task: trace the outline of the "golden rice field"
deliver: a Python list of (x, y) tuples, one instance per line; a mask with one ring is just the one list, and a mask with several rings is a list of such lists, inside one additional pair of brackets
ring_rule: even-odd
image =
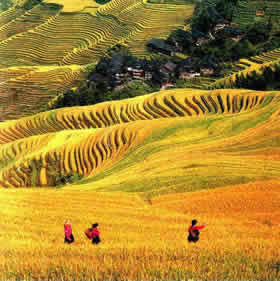
[(279, 65), (280, 61), (280, 49), (274, 49), (273, 51), (267, 52), (261, 55), (252, 57), (248, 59), (241, 59), (234, 65), (232, 73), (224, 77), (206, 85), (206, 88), (234, 88), (237, 78), (243, 75), (244, 79), (254, 71), (261, 75), (266, 67), (272, 67), (276, 65)]
[(25, 10), (24, 5), (19, 4), (0, 14), (0, 49), (1, 67), (40, 65), (84, 65), (96, 61), (106, 53), (107, 49), (118, 43), (127, 43), (137, 41), (136, 47), (131, 46), (133, 52), (141, 53), (140, 48), (145, 54), (145, 46), (148, 41), (156, 36), (167, 36), (173, 30), (184, 25), (184, 21), (192, 16), (194, 4), (180, 5), (165, 4), (161, 5), (147, 3), (143, 0), (113, 0), (104, 5), (98, 5), (93, 1), (75, 0), (77, 1), (60, 0), (50, 1), (48, 0), (36, 5), (30, 10)]
[[(0, 123), (0, 238), (0, 280), (280, 280), (279, 248), (280, 244), (280, 187), (279, 182), (280, 168), (279, 107), (280, 97), (279, 92), (261, 92), (246, 90), (219, 90), (207, 91), (187, 89), (160, 92), (127, 100), (103, 103), (93, 106), (54, 110), (17, 120)], [(186, 241), (188, 225), (193, 218), (206, 225), (197, 244), (190, 244)], [(102, 243), (96, 247), (85, 237), (84, 230), (97, 220), (100, 225)], [(64, 245), (63, 223), (69, 217), (72, 221), (76, 242), (71, 245)], [(78, 173), (84, 178), (71, 184), (55, 186), (58, 175), (65, 177)]]
[(36, 113), (47, 107), (47, 103), (59, 93), (63, 93), (73, 87), (78, 86), (81, 80), (86, 78), (90, 65), (85, 66), (75, 65), (69, 66), (36, 66), (18, 67), (0, 68), (0, 95), (0, 121), (12, 119), (16, 119)]
[[(221, 188), (215, 190), (158, 197), (148, 203), (141, 200), (137, 194), (87, 191), (81, 185), (72, 190), (30, 189), (15, 190), (7, 189), (0, 190), (1, 219), (0, 250), (0, 280), (226, 280), (279, 280), (279, 215), (279, 181), (272, 181)], [(207, 227), (201, 231), (200, 241), (196, 244), (188, 244), (186, 240), (188, 223), (195, 217)], [(99, 222), (102, 242), (99, 246), (93, 246), (83, 233), (90, 223)], [(66, 218), (71, 218), (76, 242), (71, 245), (63, 245), (63, 223)]]
[[(191, 191), (203, 188), (222, 186), (226, 183), (246, 183), (255, 180), (273, 179), (278, 177), (280, 168), (277, 158), (279, 142), (277, 137), (280, 95), (277, 91), (272, 93), (243, 90), (224, 90), (204, 91), (187, 89), (164, 91), (123, 101), (107, 102), (92, 106), (60, 109), (13, 121), (8, 121), (0, 124), (0, 184), (7, 187), (55, 186), (58, 173), (64, 176), (79, 174), (84, 176), (85, 188), (110, 191), (114, 190), (145, 192), (146, 197), (173, 191)], [(92, 182), (99, 183), (92, 186)], [(159, 184), (158, 177), (162, 178)], [(142, 177), (138, 176), (140, 170)]]

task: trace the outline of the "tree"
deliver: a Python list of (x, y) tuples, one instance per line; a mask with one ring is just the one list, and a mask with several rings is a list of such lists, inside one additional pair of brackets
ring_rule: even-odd
[(9, 8), (13, 6), (13, 2), (10, 1), (12, 0), (0, 0), (0, 11), (4, 11), (9, 9)]
[(182, 51), (186, 51), (193, 46), (193, 41), (191, 33), (188, 32), (181, 29), (177, 29), (171, 33), (167, 40), (167, 43), (174, 46), (178, 48), (178, 47), (182, 49)]
[(256, 44), (267, 41), (267, 40), (269, 37), (272, 27), (271, 23), (269, 22), (266, 23), (262, 22), (257, 22), (247, 27), (246, 38), (246, 39), (250, 41), (251, 43)]

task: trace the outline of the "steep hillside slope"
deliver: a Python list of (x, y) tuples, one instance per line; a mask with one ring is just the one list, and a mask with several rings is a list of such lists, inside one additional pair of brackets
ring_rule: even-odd
[(101, 128), (130, 122), (140, 120), (147, 120), (176, 117), (189, 117), (200, 116), (234, 114), (248, 112), (262, 107), (271, 103), (274, 104), (279, 102), (279, 96), (278, 92), (264, 92), (248, 90), (215, 90), (209, 91), (193, 89), (175, 89), (177, 90), (162, 91), (152, 94), (120, 101), (106, 102), (91, 106), (65, 108), (42, 113), (29, 117), (18, 120), (4, 122), (0, 123), (0, 143), (4, 144), (22, 138), (64, 130), (73, 129)]
[(43, 2), (34, 6), (31, 10), (25, 10), (24, 7), (16, 6), (1, 14), (0, 25), (1, 30), (0, 55), (2, 67), (33, 65), (51, 65), (56, 64), (65, 65), (77, 64), (84, 65), (92, 62), (105, 54), (107, 49), (118, 43), (127, 41), (128, 42), (137, 40), (138, 34), (146, 33), (146, 37), (142, 43), (144, 48), (147, 41), (155, 36), (153, 32), (155, 29), (158, 36), (160, 26), (163, 34), (166, 34), (179, 26), (183, 26), (184, 20), (192, 15), (193, 5), (155, 5), (147, 3), (141, 0), (131, 0), (127, 1), (119, 0), (113, 0), (105, 5), (102, 5), (96, 9), (96, 6), (86, 6), (90, 3), (79, 1), (71, 6), (76, 10), (69, 13), (67, 8), (70, 2), (65, 1), (59, 1), (59, 4)]
[[(234, 16), (233, 21), (241, 25), (241, 26), (245, 26), (254, 22), (265, 20), (268, 20), (270, 17), (275, 23), (279, 23), (280, 19), (280, 5), (279, 1), (271, 0), (239, 0), (238, 3), (237, 9)], [(279, 24), (277, 29), (278, 31), (279, 29)], [(277, 27), (277, 25), (274, 26)], [(257, 13), (260, 12), (262, 13)]]
[(81, 80), (85, 79), (90, 65), (86, 66), (72, 65), (70, 66), (43, 66), (13, 67), (0, 69), (0, 78), (2, 82), (0, 82), (0, 121), (18, 118), (34, 114), (45, 108), (49, 100), (55, 97), (59, 93), (64, 92), (73, 87), (78, 86)]
[[(165, 4), (152, 4), (142, 0), (113, 0), (104, 5), (100, 5), (93, 1), (45, 0), (31, 7), (28, 0), (17, 1), (14, 6), (0, 14), (0, 68), (2, 73), (0, 81), (0, 121), (31, 115), (40, 110), (40, 106), (44, 105), (55, 95), (76, 86), (78, 80), (82, 80), (89, 64), (93, 64), (102, 56), (106, 55), (108, 49), (119, 43), (128, 45), (131, 49), (132, 53), (139, 56), (147, 56), (145, 45), (151, 38), (166, 38), (171, 31), (184, 25), (184, 20), (192, 16), (194, 4), (179, 5)], [(19, 78), (18, 74), (23, 70), (29, 68), (28, 74)], [(38, 103), (38, 98), (41, 94), (42, 100)], [(32, 99), (30, 103), (25, 99)]]
[(84, 188), (106, 191), (130, 191), (142, 192), (145, 197), (149, 197), (170, 192), (189, 191), (254, 181), (278, 178), (280, 174), (279, 153), (279, 109), (280, 96), (278, 92), (266, 93), (262, 92), (230, 90), (211, 91), (173, 90), (173, 91), (161, 92), (129, 100), (101, 104), (94, 106), (58, 110), (40, 114), (34, 117), (1, 124), (0, 169), (0, 184), (6, 187), (45, 186), (55, 186), (58, 179), (77, 174), (83, 175)]
[(280, 61), (280, 52), (279, 48), (269, 52), (264, 53), (261, 55), (252, 57), (248, 59), (240, 59), (239, 62), (234, 65), (232, 73), (225, 77), (208, 84), (206, 87), (210, 89), (217, 88), (234, 88), (237, 78), (241, 76), (246, 77), (254, 71), (261, 74), (266, 67), (273, 67), (273, 65), (279, 65)]

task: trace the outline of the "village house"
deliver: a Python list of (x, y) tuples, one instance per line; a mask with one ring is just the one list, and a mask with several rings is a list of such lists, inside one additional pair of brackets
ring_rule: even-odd
[(204, 76), (212, 76), (216, 73), (215, 72), (214, 68), (210, 67), (203, 67), (201, 68), (200, 69), (200, 74)]
[(265, 14), (266, 13), (262, 10), (256, 10), (256, 16), (264, 16)]
[(161, 90), (165, 90), (169, 88), (173, 88), (174, 87), (174, 83), (170, 82), (166, 82), (162, 84)]
[(152, 51), (157, 52), (161, 54), (167, 55), (170, 56), (174, 56), (175, 54), (175, 52), (171, 45), (166, 44), (164, 40), (160, 39), (153, 39), (148, 42), (147, 47), (151, 49)]
[(190, 71), (188, 72), (181, 72), (179, 78), (182, 80), (189, 80), (195, 78), (200, 77), (200, 73), (194, 71)]
[(188, 58), (183, 60), (178, 63), (176, 71), (176, 74), (178, 78), (184, 80), (188, 80), (200, 76), (200, 73), (196, 70), (198, 70), (198, 67), (199, 59), (194, 57), (188, 57)]
[(174, 64), (174, 63), (170, 61), (168, 62), (164, 65), (164, 67), (168, 72), (172, 72), (175, 70), (176, 66), (176, 64)]
[(200, 37), (197, 39), (196, 46), (200, 46), (209, 42), (211, 40), (209, 38), (205, 37)]
[(229, 24), (225, 23), (221, 24), (217, 24), (214, 28), (215, 33), (216, 32), (223, 29), (224, 27), (229, 26), (231, 26)]
[(237, 36), (232, 36), (231, 39), (236, 42), (238, 42), (245, 36), (241, 35), (235, 35)]
[(170, 61), (161, 66), (159, 70), (161, 74), (163, 84), (164, 83), (170, 82), (170, 78), (175, 74), (174, 71), (175, 73), (176, 64), (174, 64), (174, 63)]

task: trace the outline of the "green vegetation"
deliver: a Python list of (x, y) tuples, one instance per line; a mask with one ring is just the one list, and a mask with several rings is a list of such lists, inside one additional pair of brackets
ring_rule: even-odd
[(50, 108), (51, 109), (55, 109), (65, 107), (80, 106), (84, 106), (91, 105), (99, 103), (106, 101), (119, 100), (130, 98), (143, 95), (154, 92), (154, 89), (150, 87), (150, 86), (143, 82), (132, 82), (125, 84), (122, 88), (111, 91), (107, 91), (107, 87), (106, 83), (102, 83), (95, 84), (93, 83), (89, 84), (85, 82), (81, 82), (81, 86), (77, 88), (71, 89), (65, 93), (61, 95), (60, 94)]
[[(280, 47), (280, 38), (273, 30), (273, 21), (271, 17), (267, 18), (261, 22), (255, 22), (253, 21), (242, 27), (225, 26), (224, 28), (216, 29), (214, 28), (219, 24), (231, 24), (233, 20), (233, 16), (236, 11), (238, 2), (235, 0), (230, 1), (217, 1), (210, 6), (208, 2), (202, 2), (197, 5), (191, 26), (192, 32), (192, 37), (194, 42), (196, 37), (204, 37), (208, 39), (202, 44), (196, 46), (191, 41), (190, 33), (183, 35), (183, 31), (181, 31), (181, 37), (186, 38), (181, 45), (183, 52), (187, 54), (187, 55), (200, 57), (212, 55), (216, 57), (221, 62), (233, 62), (241, 58), (246, 58)], [(170, 36), (174, 36), (176, 40), (176, 34)], [(176, 41), (180, 44), (180, 39)]]
[(194, 15), (192, 19), (192, 23), (191, 25), (192, 31), (206, 33), (210, 32), (214, 28), (216, 24), (223, 23), (227, 21), (231, 22), (233, 17), (234, 12), (236, 8), (237, 0), (230, 0), (226, 1), (222, 0), (218, 0), (216, 1), (212, 1), (209, 6), (209, 1), (202, 1), (197, 4)]
[(80, 173), (71, 172), (70, 174), (66, 175), (62, 175), (60, 170), (56, 173), (54, 185), (58, 187), (64, 186), (66, 184), (71, 184), (75, 183), (79, 181), (83, 178), (83, 175), (79, 174)]
[(233, 19), (234, 22), (242, 26), (246, 26), (251, 24), (255, 22), (260, 22), (267, 21), (270, 17), (274, 23), (275, 30), (277, 30), (279, 26), (280, 18), (280, 2), (273, 0), (260, 0), (256, 1), (246, 0), (239, 0), (238, 3), (237, 8), (235, 11)]
[[(185, 80), (179, 79), (180, 73), (177, 74), (176, 87), (180, 88), (191, 87), (202, 89), (207, 89), (216, 80), (243, 69), (251, 65), (246, 66), (244, 61), (238, 62), (241, 59), (252, 59), (253, 62), (259, 62), (257, 56), (269, 58), (269, 54), (263, 54), (280, 48), (280, 34), (277, 28), (278, 23), (271, 14), (265, 17), (261, 20), (253, 20), (244, 25), (238, 25), (234, 23), (234, 17), (242, 1), (232, 0), (229, 1), (217, 0), (198, 1), (194, 12), (189, 31), (178, 29), (172, 32), (165, 42), (167, 46), (165, 49), (173, 48), (172, 53), (176, 52), (181, 54), (186, 57), (183, 63), (181, 70), (188, 74), (180, 76)], [(201, 78), (194, 77), (190, 78), (194, 72), (200, 72)], [(211, 70), (208, 74), (204, 74), (201, 68), (206, 68)], [(266, 86), (262, 85), (262, 87), (252, 89), (275, 88), (274, 86)], [(154, 48), (153, 52), (158, 52), (157, 48)], [(175, 62), (175, 57), (170, 58)], [(270, 80), (269, 84), (274, 83)]]
[(171, 4), (176, 5), (174, 4), (178, 5), (182, 4), (182, 5), (195, 3), (195, 0), (148, 0), (148, 3), (157, 4)]
[(24, 9), (29, 10), (33, 8), (35, 6), (41, 3), (43, 1), (41, 0), (28, 0), (24, 3), (23, 7)]
[(107, 3), (111, 1), (112, 0), (95, 0), (95, 2), (102, 5)]
[[(79, 87), (71, 89), (65, 93), (60, 95), (54, 100), (49, 107), (51, 109), (66, 107), (91, 105), (106, 101), (119, 100), (143, 95), (157, 91), (158, 88), (143, 80), (133, 80), (133, 77), (129, 77), (128, 75), (122, 79), (121, 84), (119, 84), (120, 80), (119, 75), (127, 71), (127, 68), (138, 63), (137, 57), (132, 56), (129, 50), (123, 46), (117, 45), (108, 51), (108, 57), (102, 57), (96, 66), (94, 70), (89, 73), (86, 81), (82, 81)], [(144, 63), (147, 61), (141, 61)]]
[(280, 88), (280, 64), (276, 64), (268, 67), (264, 67), (260, 74), (255, 71), (250, 72), (245, 78), (242, 72), (240, 76), (237, 75), (236, 78), (234, 85), (235, 88), (242, 88), (260, 90), (279, 90)]
[(11, 7), (13, 6), (13, 2), (10, 0), (0, 0), (0, 13), (3, 11), (7, 10)]

